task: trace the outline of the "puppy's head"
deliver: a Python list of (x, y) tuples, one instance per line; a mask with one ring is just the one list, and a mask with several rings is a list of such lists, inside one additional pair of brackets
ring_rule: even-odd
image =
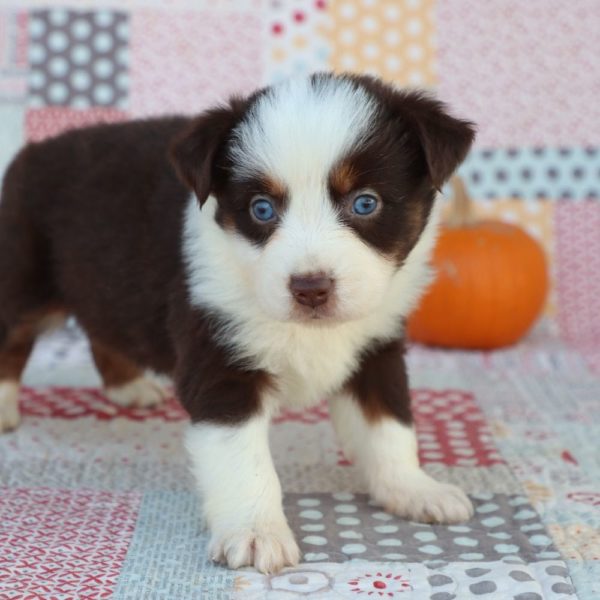
[(260, 308), (268, 317), (283, 321), (344, 321), (362, 318), (377, 309), (393, 279), (416, 244), (428, 220), (436, 189), (440, 188), (467, 153), (475, 133), (471, 124), (448, 116), (443, 105), (421, 93), (398, 91), (371, 77), (322, 74), (266, 88), (243, 100), (232, 100), (229, 106), (203, 113), (173, 144), (172, 160), (184, 182), (193, 189), (201, 206), (211, 194), (217, 199), (216, 220), (230, 240)]

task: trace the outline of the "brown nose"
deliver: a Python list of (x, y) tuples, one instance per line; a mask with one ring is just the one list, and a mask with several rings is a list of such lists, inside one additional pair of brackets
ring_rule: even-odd
[(318, 275), (304, 275), (302, 276), (292, 276), (290, 280), (290, 289), (296, 301), (300, 304), (314, 308), (325, 304), (328, 300), (333, 287), (333, 280), (329, 277)]

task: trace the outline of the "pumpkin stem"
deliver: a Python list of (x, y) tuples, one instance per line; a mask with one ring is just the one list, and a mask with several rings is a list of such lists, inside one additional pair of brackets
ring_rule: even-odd
[(464, 181), (460, 176), (457, 175), (452, 178), (451, 183), (453, 191), (453, 198), (451, 202), (450, 210), (445, 222), (448, 227), (455, 228), (472, 225), (477, 221), (472, 201), (467, 191)]

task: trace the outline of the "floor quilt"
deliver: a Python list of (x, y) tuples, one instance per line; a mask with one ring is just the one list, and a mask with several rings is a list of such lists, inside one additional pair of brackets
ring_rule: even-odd
[(411, 346), (408, 359), (422, 462), (432, 475), (465, 488), (478, 509), (470, 523), (451, 527), (419, 525), (398, 520), (370, 503), (354, 468), (338, 449), (324, 404), (302, 412), (283, 412), (270, 430), (275, 461), (285, 494), (285, 510), (304, 554), (300, 566), (269, 577), (250, 570), (231, 571), (207, 561), (205, 535), (180, 439), (187, 419), (174, 399), (155, 410), (121, 410), (103, 398), (85, 339), (74, 324), (40, 341), (27, 370), (21, 400), (24, 421), (18, 431), (0, 437), (0, 600), (184, 600), (517, 599), (600, 599), (600, 107), (600, 11), (595, 0), (216, 0), (0, 0), (0, 175), (25, 142), (42, 140), (72, 127), (173, 113), (194, 114), (228, 98), (297, 75), (332, 70), (375, 74), (402, 87), (417, 86), (438, 94), (456, 115), (477, 123), (477, 141), (459, 171), (476, 203), (477, 215), (518, 224), (543, 245), (549, 259), (551, 287), (542, 321), (521, 345), (492, 353), (435, 351)]
[(451, 353), (412, 348), (408, 356), (421, 460), (430, 474), (466, 488), (476, 507), (476, 514), (467, 524), (448, 526), (409, 523), (386, 513), (369, 500), (353, 466), (338, 449), (325, 403), (304, 411), (284, 411), (274, 421), (270, 437), (285, 496), (285, 512), (301, 546), (302, 564), (269, 577), (249, 569), (232, 571), (211, 563), (206, 554), (207, 537), (200, 520), (198, 505), (180, 439), (188, 419), (174, 397), (158, 409), (122, 409), (103, 398), (83, 336), (73, 324), (38, 343), (21, 396), (23, 424), (16, 432), (0, 437), (0, 598), (21, 599), (193, 599), (293, 599), (408, 598), (442, 600), (457, 598), (511, 598), (523, 600), (600, 597), (600, 458), (597, 440), (600, 433), (600, 379), (590, 370), (582, 354), (562, 344), (544, 342), (534, 358), (538, 332), (522, 346), (496, 354)]

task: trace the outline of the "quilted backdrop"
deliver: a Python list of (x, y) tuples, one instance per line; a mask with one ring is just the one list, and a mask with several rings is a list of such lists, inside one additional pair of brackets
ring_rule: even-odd
[(430, 473), (465, 487), (477, 507), (476, 517), (462, 526), (417, 525), (394, 518), (369, 502), (352, 466), (336, 447), (325, 404), (304, 412), (283, 412), (272, 426), (272, 444), (285, 495), (285, 509), (303, 551), (303, 564), (271, 577), (248, 570), (236, 572), (211, 564), (180, 439), (187, 419), (174, 398), (157, 410), (123, 410), (107, 402), (99, 390), (86, 341), (74, 324), (40, 342), (28, 369), (21, 401), (24, 420), (20, 430), (0, 437), (0, 599), (291, 599), (409, 598), (437, 600), (472, 598), (517, 599), (600, 598), (600, 96), (600, 3), (596, 0), (247, 0), (0, 0), (0, 172), (25, 140), (39, 140), (74, 126), (173, 112), (196, 112), (219, 100), (292, 75), (327, 69), (374, 72), (398, 84), (433, 89), (459, 114), (477, 122), (479, 136), (461, 171), (481, 213), (520, 223), (542, 242), (551, 260), (552, 289), (542, 321), (519, 346), (491, 353), (437, 351), (413, 346), (408, 355), (422, 462)]

